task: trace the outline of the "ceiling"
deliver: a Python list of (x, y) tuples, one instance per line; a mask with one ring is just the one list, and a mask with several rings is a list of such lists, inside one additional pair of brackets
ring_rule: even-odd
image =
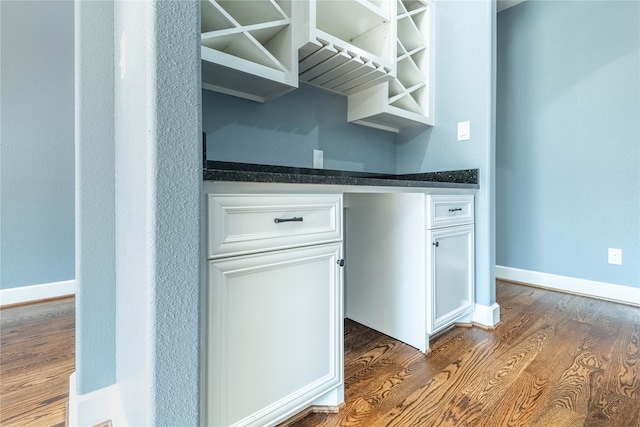
[(525, 0), (497, 0), (497, 12), (499, 12), (503, 10), (516, 5), (524, 1)]

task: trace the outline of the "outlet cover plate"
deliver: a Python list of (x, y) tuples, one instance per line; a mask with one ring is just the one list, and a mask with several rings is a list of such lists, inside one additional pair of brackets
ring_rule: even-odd
[(608, 250), (608, 263), (611, 264), (618, 265), (622, 265), (622, 249), (610, 248)]
[(323, 151), (321, 150), (315, 150), (314, 148), (313, 153), (313, 168), (319, 169), (323, 169)]

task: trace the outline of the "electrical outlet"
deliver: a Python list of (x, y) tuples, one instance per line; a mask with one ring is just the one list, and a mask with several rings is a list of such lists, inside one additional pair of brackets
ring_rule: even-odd
[(313, 168), (322, 169), (323, 169), (323, 151), (321, 150), (315, 150), (314, 148), (313, 153)]
[(618, 265), (622, 265), (622, 251), (621, 249), (609, 248), (608, 251), (608, 263), (611, 264)]

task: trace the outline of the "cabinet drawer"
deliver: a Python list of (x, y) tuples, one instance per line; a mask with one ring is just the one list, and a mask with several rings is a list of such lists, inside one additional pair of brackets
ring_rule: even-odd
[(474, 222), (474, 204), (473, 195), (427, 195), (426, 201), (427, 219), (427, 229), (431, 229), (464, 224), (469, 224)]
[(208, 194), (207, 201), (207, 258), (217, 258), (234, 254), (250, 253), (302, 245), (321, 243), (342, 240), (342, 195), (226, 195)]

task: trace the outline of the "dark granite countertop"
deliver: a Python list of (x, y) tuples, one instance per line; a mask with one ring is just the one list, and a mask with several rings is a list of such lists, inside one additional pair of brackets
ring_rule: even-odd
[(203, 173), (204, 180), (219, 181), (314, 184), (335, 185), (378, 186), (458, 188), (474, 189), (479, 188), (478, 181), (478, 169), (473, 169), (400, 175), (319, 169), (264, 165), (215, 161), (207, 161)]

